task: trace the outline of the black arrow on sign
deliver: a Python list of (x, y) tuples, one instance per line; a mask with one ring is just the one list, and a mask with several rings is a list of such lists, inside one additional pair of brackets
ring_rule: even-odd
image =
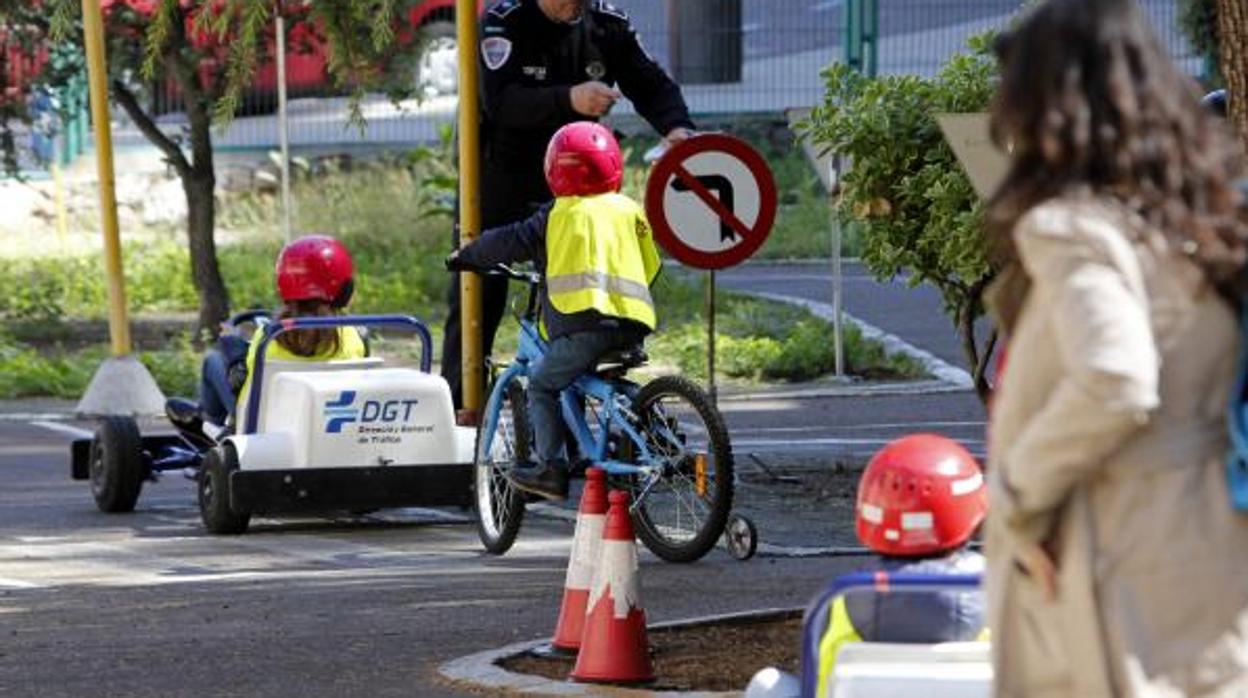
[[(734, 189), (730, 180), (722, 175), (702, 175), (694, 178), (707, 189), (715, 192), (719, 200), (728, 211), (735, 214), (734, 205)], [(720, 225), (721, 233), (721, 241), (735, 241), (737, 237), (737, 231), (726, 221), (721, 219)], [(672, 182), (673, 189), (678, 192), (689, 192), (694, 190), (685, 183), (681, 178), (677, 177)]]

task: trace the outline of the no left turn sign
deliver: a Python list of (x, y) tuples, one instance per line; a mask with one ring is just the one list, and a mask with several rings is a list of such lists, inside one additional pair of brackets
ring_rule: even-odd
[(700, 134), (674, 145), (654, 167), (647, 186), (646, 210), (657, 241), (680, 262), (703, 269), (720, 269), (738, 264), (758, 250), (766, 239), (774, 223), (777, 207), (775, 182), (767, 163), (754, 149), (739, 139), (723, 134)]

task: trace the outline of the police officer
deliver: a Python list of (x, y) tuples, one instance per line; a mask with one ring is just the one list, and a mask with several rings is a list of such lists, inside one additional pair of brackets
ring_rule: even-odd
[[(552, 199), (544, 174), (543, 160), (546, 146), (556, 130), (570, 122), (603, 117), (622, 96), (628, 97), (638, 112), (670, 143), (688, 138), (693, 125), (679, 88), (644, 49), (626, 14), (602, 0), (505, 0), (489, 9), (482, 20), (480, 49), (482, 173), (480, 198), (483, 230), (528, 217), (538, 206)], [(461, 340), (459, 284), (457, 279), (451, 284), (441, 368), (451, 388), (456, 408), (461, 405)], [(507, 280), (486, 275), (482, 280), (482, 309), (483, 353), (488, 356), (506, 304)]]

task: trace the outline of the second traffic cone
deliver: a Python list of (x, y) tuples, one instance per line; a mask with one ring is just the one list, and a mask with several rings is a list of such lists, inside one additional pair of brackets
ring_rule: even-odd
[(557, 649), (574, 652), (580, 648), (591, 585), (600, 550), (607, 510), (606, 474), (601, 468), (591, 467), (586, 472), (586, 482), (578, 510), (572, 548), (565, 580), (563, 601), (554, 636), (550, 645)]
[(607, 514), (599, 560), (595, 569), (588, 604), (589, 608), (577, 662), (570, 676), (577, 681), (627, 683), (653, 681), (654, 675), (647, 642), (645, 613), (640, 600), (639, 566), (629, 508), (629, 496), (627, 492), (615, 491), (609, 495), (610, 505)]

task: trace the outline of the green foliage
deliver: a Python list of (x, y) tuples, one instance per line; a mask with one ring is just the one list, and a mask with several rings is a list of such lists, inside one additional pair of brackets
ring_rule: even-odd
[(867, 78), (838, 63), (823, 71), (827, 89), (824, 101), (803, 126), (804, 134), (825, 150), (845, 155), (853, 164), (842, 178), (842, 193), (837, 212), (845, 225), (857, 229), (862, 238), (862, 260), (876, 276), (885, 280), (905, 273), (911, 284), (930, 283), (941, 292), (947, 312), (957, 318), (972, 367), (982, 361), (969, 334), (970, 320), (982, 313), (980, 295), (990, 272), (982, 236), (982, 205), (936, 123), (935, 114), (985, 111), (991, 100), (998, 66), (990, 54), (990, 35), (972, 38), (969, 53), (953, 57), (935, 77), (899, 76)]
[(1179, 23), (1186, 37), (1197, 54), (1207, 58), (1207, 67), (1210, 71), (1210, 87), (1216, 87), (1222, 84), (1220, 72), (1220, 52), (1218, 22), (1218, 0), (1179, 0)]
[[(0, 399), (13, 399), (25, 397), (46, 396), (77, 400), (82, 395), (98, 367), (109, 356), (104, 346), (96, 346), (84, 350), (68, 351), (59, 348), (38, 349), (0, 339)], [(187, 334), (167, 350), (142, 352), (138, 356), (152, 374), (163, 391), (170, 395), (194, 396), (197, 392), (200, 354), (194, 350)]]
[(850, 158), (853, 164), (842, 180), (843, 194), (837, 209), (846, 224), (859, 227), (863, 236), (863, 260), (874, 273), (885, 279), (909, 270), (913, 283), (932, 282), (941, 290), (950, 309), (961, 307), (966, 299), (959, 295), (988, 272), (980, 229), (982, 207), (968, 179), (942, 135), (935, 114), (984, 111), (991, 98), (996, 65), (987, 52), (987, 39), (979, 38), (973, 44), (973, 53), (954, 57), (936, 77), (894, 76), (868, 79), (837, 63), (823, 72), (828, 90), (823, 104), (814, 111), (806, 131), (819, 146)]

